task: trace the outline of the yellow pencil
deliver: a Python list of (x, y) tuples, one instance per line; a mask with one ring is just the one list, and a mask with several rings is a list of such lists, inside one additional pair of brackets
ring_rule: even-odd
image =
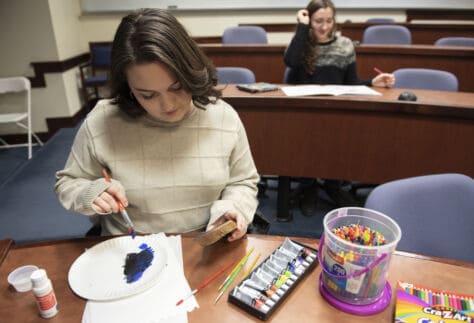
[(259, 253), (252, 262), (246, 272), (245, 271), (244, 277), (246, 277), (250, 274), (261, 255), (260, 251)]
[(218, 290), (220, 291), (227, 282), (235, 272), (235, 271), (240, 270), (241, 266), (242, 263), (248, 259), (249, 255), (253, 252), (254, 248), (255, 247), (252, 247), (245, 256), (244, 255), (241, 259), (226, 278), (223, 283), (219, 286)]

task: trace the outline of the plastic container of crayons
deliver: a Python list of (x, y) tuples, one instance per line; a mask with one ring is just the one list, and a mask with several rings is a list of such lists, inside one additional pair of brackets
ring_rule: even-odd
[(242, 281), (230, 291), (228, 301), (243, 309), (252, 315), (262, 320), (267, 320), (301, 280), (306, 275), (317, 265), (317, 251), (314, 249), (286, 238), (283, 243)]
[(379, 212), (363, 208), (349, 207), (334, 210), (325, 215), (323, 222), (324, 233), (320, 240), (319, 257), (322, 267), (319, 285), (321, 294), (330, 304), (343, 311), (359, 315), (370, 315), (381, 311), (387, 307), (390, 303), (392, 293), (390, 285), (386, 279), (390, 259), (401, 237), (401, 230), (397, 223), (387, 216)]

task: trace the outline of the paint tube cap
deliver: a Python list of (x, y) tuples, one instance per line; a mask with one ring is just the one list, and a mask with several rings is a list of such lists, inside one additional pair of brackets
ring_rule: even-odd
[(8, 283), (14, 287), (16, 291), (21, 292), (26, 292), (32, 290), (32, 283), (30, 278), (32, 273), (39, 269), (38, 267), (33, 265), (26, 265), (17, 268), (10, 273), (7, 278)]

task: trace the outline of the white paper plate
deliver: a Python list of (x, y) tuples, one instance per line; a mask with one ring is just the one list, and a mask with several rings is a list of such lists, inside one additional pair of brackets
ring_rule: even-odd
[[(90, 300), (111, 300), (125, 297), (139, 293), (151, 287), (159, 281), (160, 274), (167, 263), (167, 256), (165, 247), (161, 245), (163, 240), (159, 241), (158, 235), (149, 235), (147, 236), (136, 236), (135, 240), (129, 236), (125, 236), (111, 239), (98, 244), (84, 252), (82, 255), (77, 258), (70, 268), (68, 276), (69, 284), (72, 289), (77, 295)], [(126, 257), (128, 253), (137, 253), (142, 250), (138, 247), (144, 242), (154, 250), (154, 258), (151, 264), (144, 272), (142, 277), (136, 281), (131, 283), (127, 283), (125, 274), (123, 273)]]

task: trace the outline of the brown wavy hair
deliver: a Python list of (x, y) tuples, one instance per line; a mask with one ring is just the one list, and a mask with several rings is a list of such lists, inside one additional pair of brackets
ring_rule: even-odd
[(169, 11), (158, 9), (140, 9), (124, 17), (118, 27), (113, 41), (111, 55), (111, 73), (110, 88), (113, 101), (119, 108), (130, 116), (135, 117), (146, 113), (139, 103), (131, 95), (125, 72), (126, 68), (133, 64), (138, 64), (159, 62), (167, 66), (176, 76), (185, 91), (190, 93), (195, 104), (202, 107), (215, 101), (222, 96), (221, 91), (215, 89), (217, 82), (217, 76), (215, 67), (190, 36), (185, 29)]
[[(304, 67), (307, 73), (311, 75), (315, 72), (316, 68), (316, 64), (318, 53), (318, 43), (316, 38), (315, 40), (311, 27), (309, 31), (309, 36), (305, 46), (303, 54), (304, 60)], [(331, 0), (313, 0), (308, 3), (306, 9), (309, 14), (310, 20), (314, 13), (320, 9), (330, 8), (333, 10), (334, 24), (333, 28), (331, 32), (331, 36), (334, 37), (336, 30), (336, 23), (335, 19), (336, 15), (336, 8)]]

